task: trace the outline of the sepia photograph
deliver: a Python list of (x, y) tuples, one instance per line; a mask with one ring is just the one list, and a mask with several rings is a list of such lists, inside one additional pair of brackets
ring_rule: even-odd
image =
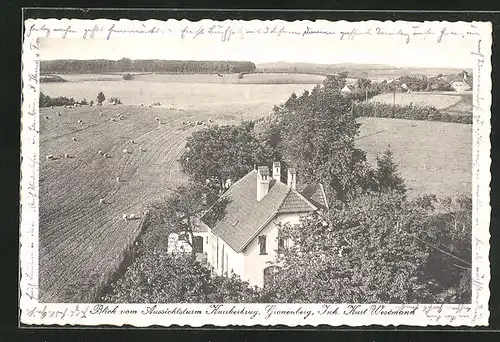
[[(244, 60), (245, 55), (225, 56), (227, 60), (214, 60), (209, 51), (193, 46), (191, 59), (177, 60), (178, 54), (146, 42), (146, 52), (139, 56), (131, 40), (122, 45), (99, 41), (49, 40), (41, 40), (40, 113), (40, 153), (45, 157), (40, 166), (40, 301), (45, 302), (263, 302), (444, 303), (467, 303), (471, 301), (471, 253), (472, 69), (467, 59), (450, 52), (437, 60), (374, 64), (380, 60), (367, 55), (364, 63), (349, 63), (352, 51), (316, 62), (293, 59), (294, 52), (265, 55), (265, 60)], [(144, 59), (153, 50), (155, 59)]]
[[(250, 311), (250, 317), (286, 315), (279, 305), (322, 304), (316, 315), (337, 315), (334, 304), (355, 304), (342, 309), (342, 315), (414, 315), (421, 305), (470, 305), (478, 301), (475, 277), (478, 247), (474, 239), (475, 186), (476, 121), (478, 68), (470, 39), (448, 38), (431, 45), (430, 38), (391, 37), (386, 39), (336, 38), (312, 37), (297, 45), (294, 33), (283, 28), (275, 38), (242, 36), (241, 29), (231, 36), (226, 29), (214, 43), (202, 34), (224, 29), (214, 24), (209, 29), (183, 28), (179, 37), (132, 34), (88, 39), (54, 36), (37, 38), (39, 173), (36, 261), (37, 303), (93, 303), (88, 314), (115, 314), (119, 304), (143, 304), (141, 314), (164, 314), (161, 304), (210, 304), (211, 313), (240, 314), (251, 307), (231, 304), (267, 304), (263, 313)], [(364, 35), (388, 34), (378, 27)], [(313, 35), (313, 28), (307, 27), (302, 36)]]

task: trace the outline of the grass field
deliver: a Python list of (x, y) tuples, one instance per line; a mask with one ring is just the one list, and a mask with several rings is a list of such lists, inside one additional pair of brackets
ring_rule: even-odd
[(473, 108), (472, 99), (472, 92), (457, 93), (455, 92), (413, 92), (409, 93), (396, 93), (393, 100), (393, 93), (386, 93), (380, 94), (370, 99), (373, 102), (381, 102), (391, 104), (395, 103), (396, 104), (403, 105), (416, 104), (433, 106), (443, 112), (455, 115), (463, 115), (468, 114), (472, 115)]
[(472, 190), (472, 125), (452, 123), (419, 121), (396, 119), (372, 118), (360, 118), (361, 125), (360, 132), (360, 138), (357, 142), (358, 147), (367, 152), (367, 157), (372, 164), (376, 165), (376, 156), (384, 152), (386, 148), (390, 146), (401, 175), (409, 188), (411, 195), (426, 193), (432, 193), (440, 197), (462, 194), (470, 195)]
[[(42, 108), (40, 115), (40, 256), (40, 302), (87, 302), (95, 300), (98, 292), (123, 260), (123, 253), (132, 244), (140, 229), (141, 220), (127, 221), (122, 218), (123, 214), (142, 214), (149, 203), (168, 194), (169, 190), (186, 180), (176, 161), (183, 150), (186, 137), (199, 127), (188, 127), (181, 122), (211, 119), (220, 124), (234, 124), (243, 120), (256, 119), (267, 115), (275, 105), (285, 101), (292, 92), (300, 93), (314, 84), (216, 84), (173, 82), (149, 82), (138, 80), (130, 82), (69, 82), (62, 84), (43, 84), (41, 90), (48, 95), (93, 99), (101, 90), (109, 97), (119, 97), (125, 105), (115, 106), (64, 108)], [(470, 192), (471, 164), (471, 125), (467, 125), (388, 119), (362, 118), (361, 136), (366, 136), (357, 142), (367, 153), (371, 161), (390, 144), (393, 150), (396, 162), (413, 193), (432, 192), (441, 195)], [(147, 103), (161, 101), (168, 108), (137, 106), (141, 102)], [(70, 158), (46, 160), (45, 155), (62, 156), (67, 153)], [(109, 119), (124, 114), (124, 119), (113, 122)], [(98, 155), (99, 150), (109, 154), (109, 159)], [(106, 203), (100, 204), (98, 199), (105, 199)], [(122, 153), (125, 148), (131, 153)], [(157, 124), (156, 117), (163, 123)]]

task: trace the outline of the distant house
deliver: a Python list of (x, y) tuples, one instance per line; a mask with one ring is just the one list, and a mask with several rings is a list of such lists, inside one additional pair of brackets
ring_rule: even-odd
[(302, 216), (310, 214), (314, 212), (328, 209), (325, 193), (321, 184), (313, 183), (297, 187), (296, 172), (292, 167), (287, 172), (287, 184), (281, 182), (281, 168), (280, 163), (273, 163), (272, 176), (267, 166), (258, 167), (236, 182), (226, 191), (219, 201), (226, 200), (225, 213), (222, 218), (214, 219), (210, 210), (201, 218), (200, 227), (203, 232), (203, 251), (207, 256), (207, 262), (215, 274), (222, 275), (238, 274), (244, 281), (259, 287), (264, 286), (266, 276), (278, 270), (279, 266), (272, 266), (268, 263), (276, 260), (276, 254), (282, 249), (287, 247), (290, 242), (280, 236), (279, 227), (280, 223), (298, 224)]
[(450, 87), (451, 87), (457, 92), (461, 92), (468, 91), (472, 89), (472, 76), (465, 70), (458, 74), (459, 75), (453, 76), (450, 80)]
[(351, 93), (353, 90), (353, 86), (351, 85), (347, 84), (341, 89), (341, 93)]
[(472, 88), (471, 84), (470, 84), (464, 80), (455, 80), (450, 83), (450, 86), (457, 92), (462, 92), (471, 90)]

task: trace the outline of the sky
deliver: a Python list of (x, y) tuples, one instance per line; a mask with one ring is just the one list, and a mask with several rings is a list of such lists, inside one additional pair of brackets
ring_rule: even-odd
[(276, 39), (259, 38), (242, 40), (236, 39), (223, 43), (215, 39), (184, 39), (161, 37), (118, 37), (108, 40), (97, 38), (91, 39), (69, 38), (40, 38), (41, 60), (68, 59), (109, 59), (116, 60), (121, 58), (140, 59), (195, 60), (238, 60), (251, 61), (257, 64), (271, 62), (300, 62), (326, 64), (347, 63), (372, 64), (384, 64), (399, 67), (427, 67), (472, 68), (472, 61), (470, 41), (464, 40), (447, 41), (439, 44), (416, 40), (407, 45), (402, 38), (392, 38), (382, 45), (380, 41), (338, 40), (315, 37), (298, 41), (295, 37)]

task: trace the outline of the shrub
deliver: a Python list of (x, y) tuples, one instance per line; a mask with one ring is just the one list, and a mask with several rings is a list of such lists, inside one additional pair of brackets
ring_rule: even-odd
[(472, 116), (470, 115), (460, 116), (443, 113), (433, 106), (413, 104), (405, 105), (395, 105), (378, 102), (366, 102), (354, 103), (353, 113), (355, 117), (372, 117), (393, 118), (413, 120), (435, 121), (446, 122), (451, 122), (468, 124), (472, 124)]
[(104, 101), (106, 97), (105, 96), (101, 90), (97, 96), (97, 102), (98, 104), (102, 104)]
[(121, 100), (120, 99), (115, 97), (111, 97), (109, 101), (110, 101), (110, 103), (118, 104), (122, 104)]

